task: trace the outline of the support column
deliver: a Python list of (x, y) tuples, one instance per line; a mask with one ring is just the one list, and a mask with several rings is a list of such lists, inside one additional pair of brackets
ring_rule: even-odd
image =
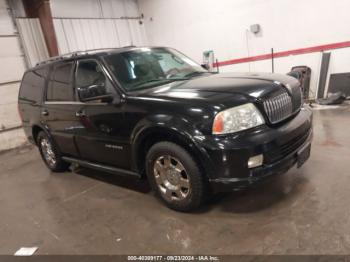
[(54, 28), (50, 5), (50, 0), (22, 0), (28, 18), (39, 18), (43, 33), (48, 50), (50, 56), (58, 56), (58, 48), (57, 41)]

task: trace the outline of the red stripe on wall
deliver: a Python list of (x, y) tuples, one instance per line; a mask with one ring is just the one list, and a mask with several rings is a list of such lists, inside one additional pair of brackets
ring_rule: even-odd
[[(274, 53), (275, 58), (288, 56), (293, 55), (297, 55), (309, 53), (318, 52), (335, 49), (350, 47), (350, 41), (345, 41), (347, 42), (342, 42), (316, 46), (286, 51), (278, 52)], [(269, 59), (273, 58), (270, 52), (269, 54), (265, 54), (256, 56), (241, 58), (214, 63), (214, 67), (219, 66), (224, 66), (242, 63), (258, 61)]]

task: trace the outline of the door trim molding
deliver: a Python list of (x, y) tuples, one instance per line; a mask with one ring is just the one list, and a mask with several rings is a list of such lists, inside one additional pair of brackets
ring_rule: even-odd
[(106, 105), (109, 103), (87, 103), (76, 101), (45, 101), (44, 104), (47, 105), (87, 105), (85, 106), (90, 105)]

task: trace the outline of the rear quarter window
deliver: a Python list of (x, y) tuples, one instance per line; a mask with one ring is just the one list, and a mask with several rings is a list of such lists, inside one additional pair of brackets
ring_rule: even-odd
[(31, 102), (37, 102), (39, 103), (42, 99), (43, 92), (48, 72), (48, 68), (39, 68), (41, 69), (32, 70), (25, 73), (22, 80), (19, 94), (19, 98), (26, 101)]

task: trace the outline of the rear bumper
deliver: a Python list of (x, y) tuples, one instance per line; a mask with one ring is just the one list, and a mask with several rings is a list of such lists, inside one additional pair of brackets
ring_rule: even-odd
[[(209, 136), (202, 140), (202, 152), (206, 152), (204, 160), (209, 181), (214, 191), (218, 192), (239, 190), (275, 175), (283, 174), (296, 164), (298, 158), (297, 155), (301, 149), (311, 144), (312, 138), (312, 112), (310, 108), (305, 107), (292, 119), (278, 126), (270, 127), (265, 125), (249, 131), (227, 136)], [(256, 168), (248, 168), (248, 162), (249, 158), (260, 154), (263, 155), (264, 160), (262, 165)]]

